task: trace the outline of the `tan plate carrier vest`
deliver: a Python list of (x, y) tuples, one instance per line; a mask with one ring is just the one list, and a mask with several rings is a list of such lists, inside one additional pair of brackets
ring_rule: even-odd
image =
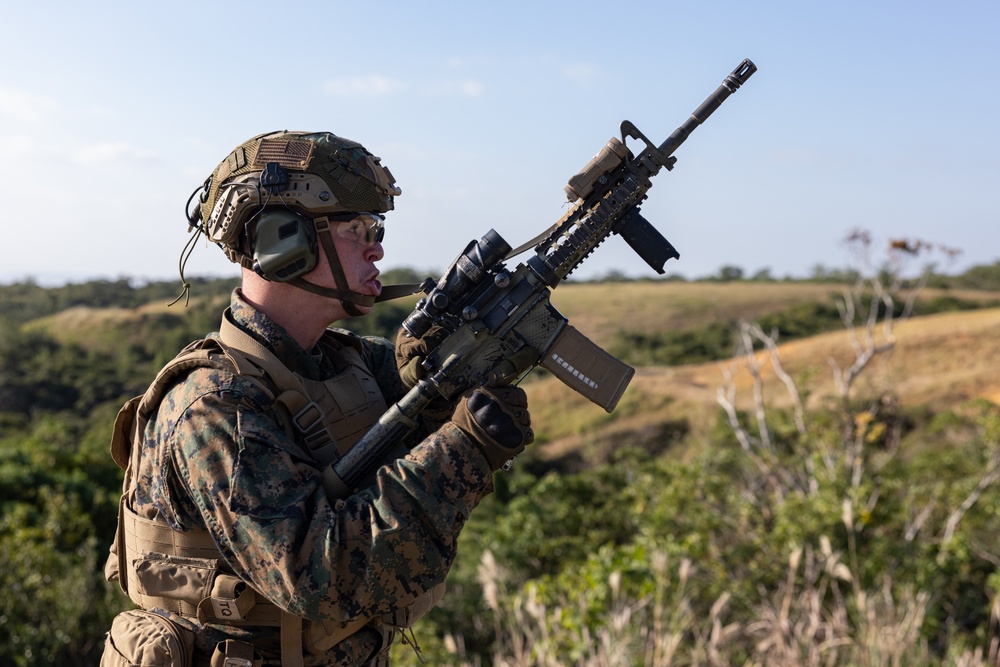
[(176, 531), (163, 521), (147, 519), (135, 513), (130, 505), (138, 469), (138, 448), (143, 443), (146, 424), (177, 376), (193, 368), (208, 367), (229, 370), (253, 381), (286, 410), (291, 438), (293, 429), (305, 441), (318, 465), (326, 469), (349, 449), (386, 410), (386, 404), (375, 380), (361, 360), (358, 341), (348, 335), (327, 331), (319, 344), (326, 350), (334, 349), (347, 366), (326, 382), (313, 381), (292, 372), (265, 347), (233, 324), (228, 309), (222, 321), (219, 338), (202, 339), (189, 345), (162, 369), (144, 394), (128, 401), (117, 415), (111, 444), (112, 456), (125, 473), (117, 534), (105, 570), (108, 581), (117, 581), (133, 602), (143, 609), (159, 608), (196, 619), (202, 624), (280, 627), (282, 665), (302, 665), (304, 651), (319, 656), (369, 623), (390, 628), (406, 628), (429, 611), (443, 597), (444, 583), (435, 587), (406, 607), (380, 618), (358, 618), (345, 623), (308, 621), (283, 611), (229, 571), (208, 530)]

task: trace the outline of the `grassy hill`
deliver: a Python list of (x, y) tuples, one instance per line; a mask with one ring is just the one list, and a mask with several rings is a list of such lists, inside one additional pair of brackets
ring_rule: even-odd
[[(681, 330), (740, 319), (754, 320), (786, 311), (796, 306), (815, 303), (830, 303), (832, 295), (841, 295), (846, 287), (842, 284), (801, 282), (690, 282), (655, 281), (640, 282), (564, 284), (553, 291), (552, 302), (575, 326), (600, 345), (609, 347), (619, 331), (643, 332), (674, 329)], [(946, 297), (962, 303), (1000, 305), (1000, 292), (965, 289), (926, 289), (922, 295), (919, 303), (927, 304)]]
[[(533, 418), (547, 442), (541, 451), (553, 458), (584, 448), (601, 459), (615, 443), (644, 444), (663, 441), (663, 436), (684, 428), (690, 436), (689, 448), (707, 441), (719, 410), (716, 395), (724, 380), (723, 361), (670, 367), (639, 368), (616, 413), (608, 415), (551, 377), (525, 385), (531, 400)], [(1000, 307), (980, 310), (931, 315), (902, 322), (897, 326), (897, 346), (891, 356), (871, 369), (859, 388), (863, 394), (878, 395), (884, 388), (893, 388), (901, 404), (913, 410), (925, 408), (935, 411), (961, 408), (977, 398), (1000, 404)], [(832, 400), (836, 394), (829, 359), (843, 366), (853, 360), (853, 353), (846, 330), (839, 330), (778, 345), (782, 366), (796, 380), (803, 395), (808, 394), (807, 407)], [(761, 371), (769, 404), (789, 404), (786, 389), (775, 377), (773, 367), (768, 364)], [(749, 409), (752, 395), (751, 377), (744, 369), (736, 375), (739, 408)]]
[[(896, 325), (894, 350), (872, 362), (852, 394), (884, 411), (871, 419), (878, 428), (898, 425), (903, 437), (898, 451), (828, 408), (836, 399), (831, 362), (843, 368), (855, 356), (834, 304), (843, 285), (782, 282), (626, 282), (560, 285), (552, 301), (583, 333), (637, 365), (637, 373), (615, 413), (607, 414), (539, 370), (525, 381), (538, 440), (470, 519), (449, 583), (450, 594), (417, 630), (431, 664), (486, 664), (512, 640), (547, 647), (557, 658), (525, 664), (565, 664), (564, 656), (591, 649), (598, 635), (643, 656), (642, 640), (670, 637), (685, 664), (821, 664), (805, 655), (823, 657), (822, 664), (987, 664), (968, 657), (1000, 620), (993, 603), (1000, 584), (995, 546), (1000, 540), (995, 508), (1000, 506), (1000, 364), (1000, 291), (925, 290), (911, 318)], [(172, 294), (136, 296), (126, 285), (115, 285), (129, 300), (119, 300), (98, 285), (81, 299), (69, 289), (60, 302), (39, 307), (31, 293), (0, 318), (0, 558), (0, 618), (0, 664), (94, 664), (110, 620), (125, 602), (102, 578), (101, 566), (114, 530), (120, 472), (107, 455), (108, 434), (121, 399), (141, 391), (162, 363), (187, 341), (216, 327), (228, 290), (200, 291), (187, 308), (165, 306)], [(780, 331), (779, 356), (810, 411), (806, 434), (785, 428), (766, 466), (753, 465), (737, 445), (715, 398), (731, 372), (737, 405), (753, 430), (753, 377), (732, 358), (732, 334), (746, 318)], [(763, 395), (778, 429), (789, 395), (765, 356), (758, 354)], [(413, 303), (381, 304), (375, 316), (348, 323), (359, 331), (391, 335)], [(457, 644), (474, 657), (456, 663)], [(395, 655), (401, 665), (415, 665), (415, 657)]]
[[(544, 456), (559, 457), (578, 450), (592, 450), (601, 459), (611, 443), (628, 442), (658, 449), (684, 438), (688, 448), (700, 446), (714, 427), (719, 407), (715, 396), (724, 379), (720, 360), (705, 363), (640, 367), (616, 412), (609, 415), (537, 370), (526, 384)], [(843, 285), (800, 282), (680, 282), (566, 283), (553, 292), (552, 303), (579, 329), (604, 348), (620, 353), (622, 335), (695, 330), (707, 327), (732, 328), (737, 320), (777, 319), (801, 306), (829, 303), (845, 289)], [(941, 410), (981, 397), (1000, 403), (1000, 373), (994, 360), (1000, 357), (1000, 307), (916, 316), (898, 326), (898, 345), (891, 360), (866, 375), (863, 390), (877, 395), (881, 385), (894, 387), (903, 405)], [(142, 338), (151, 329), (181, 328), (191, 337), (212, 326), (228, 299), (214, 295), (194, 299), (190, 308), (168, 307), (160, 300), (135, 308), (93, 308), (77, 306), (29, 323), (27, 329), (44, 331), (61, 341), (96, 349)], [(852, 352), (845, 328), (834, 321), (832, 331), (779, 343), (782, 362), (813, 405), (831, 399), (834, 391), (829, 359), (845, 365)], [(916, 313), (944, 300), (968, 308), (999, 303), (1000, 295), (992, 291), (926, 289), (917, 303)], [(411, 308), (416, 298), (380, 305), (374, 316), (353, 322), (364, 326), (377, 316), (397, 323)], [(763, 370), (769, 401), (783, 402), (786, 394), (768, 366)], [(749, 376), (744, 372), (737, 377), (741, 408), (750, 395)], [(181, 345), (185, 336), (176, 336), (173, 344)], [(174, 350), (160, 350), (164, 359)]]
[[(820, 303), (831, 304), (833, 297), (841, 294), (846, 287), (840, 284), (801, 282), (707, 282), (642, 281), (636, 282), (566, 283), (552, 292), (552, 302), (577, 328), (602, 347), (610, 348), (621, 334), (687, 330), (710, 325), (726, 324), (742, 319), (755, 320), (769, 316), (778, 316), (798, 306)], [(63, 342), (74, 342), (89, 347), (99, 347), (108, 330), (141, 329), (142, 322), (162, 317), (179, 324), (205, 318), (204, 327), (212, 327), (214, 313), (220, 313), (228, 302), (228, 295), (211, 294), (207, 296), (194, 296), (188, 309), (178, 305), (167, 307), (165, 298), (134, 307), (104, 307), (74, 306), (32, 321), (26, 326), (30, 329), (45, 331)], [(926, 289), (918, 302), (918, 314), (922, 306), (945, 299), (966, 308), (1000, 304), (1000, 292), (968, 289)], [(371, 323), (381, 316), (399, 314), (399, 321), (412, 309), (417, 297), (377, 305), (372, 315), (347, 322), (348, 328), (370, 330)], [(383, 335), (391, 336), (391, 332), (379, 331)]]

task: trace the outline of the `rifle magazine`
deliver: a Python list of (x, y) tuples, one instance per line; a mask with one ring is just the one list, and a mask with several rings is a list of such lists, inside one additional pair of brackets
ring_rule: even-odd
[(616, 358), (601, 348), (571, 325), (567, 325), (546, 353), (540, 364), (565, 384), (610, 413), (614, 410), (634, 374), (635, 369)]

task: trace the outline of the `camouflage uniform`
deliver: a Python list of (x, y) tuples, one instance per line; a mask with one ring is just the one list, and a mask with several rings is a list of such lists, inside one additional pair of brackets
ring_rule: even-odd
[[(410, 454), (380, 468), (371, 486), (345, 500), (330, 501), (323, 488), (321, 472), (302, 443), (289, 439), (281, 411), (259, 386), (235, 373), (211, 368), (195, 368), (169, 390), (147, 426), (138, 471), (134, 509), (145, 518), (158, 518), (179, 532), (208, 528), (228, 568), (276, 605), (304, 619), (344, 621), (361, 616), (376, 616), (408, 603), (444, 579), (454, 559), (458, 535), (473, 508), (493, 490), (492, 469), (478, 446), (450, 421), (420, 441), (432, 427), (424, 425)], [(230, 305), (236, 324), (268, 346), (294, 372), (322, 381), (335, 374), (334, 360), (305, 351), (283, 329), (243, 301), (237, 289)], [(196, 620), (162, 612), (176, 622), (197, 632), (198, 652), (209, 655), (217, 643), (230, 637), (254, 643), (274, 665), (280, 655), (278, 629), (199, 625)], [(396, 370), (391, 342), (364, 337), (362, 357), (389, 404), (406, 393)], [(306, 665), (354, 665), (364, 663), (382, 642), (379, 632), (369, 626), (340, 643), (322, 657), (306, 656)]]

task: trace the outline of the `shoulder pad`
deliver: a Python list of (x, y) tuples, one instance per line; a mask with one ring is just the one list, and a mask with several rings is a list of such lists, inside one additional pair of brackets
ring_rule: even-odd
[(320, 339), (332, 347), (349, 347), (355, 349), (360, 355), (364, 349), (361, 337), (357, 334), (349, 330), (331, 327), (326, 329)]

